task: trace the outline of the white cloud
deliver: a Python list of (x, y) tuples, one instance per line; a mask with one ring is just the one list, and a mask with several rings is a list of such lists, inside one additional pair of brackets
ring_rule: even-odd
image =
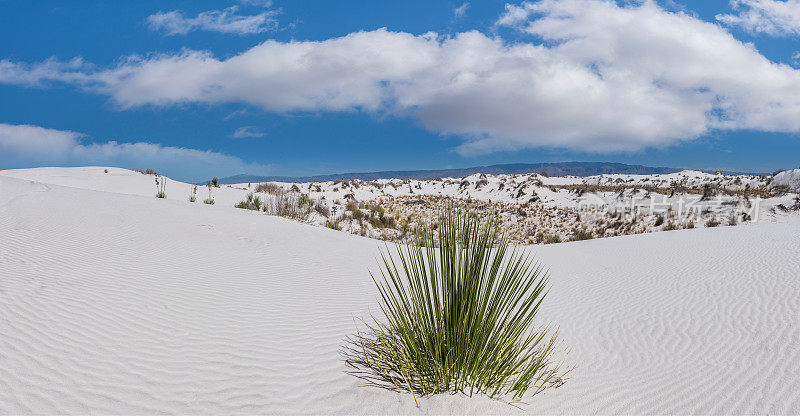
[(271, 7), (273, 3), (271, 0), (239, 0), (239, 3), (246, 5), (248, 5), (266, 8)]
[(244, 126), (235, 130), (231, 137), (236, 138), (259, 138), (267, 135), (254, 126)]
[(800, 35), (800, 0), (731, 0), (730, 4), (737, 14), (721, 14), (716, 16), (717, 20), (729, 26), (738, 26), (751, 33), (762, 33), (772, 36), (795, 36)]
[(627, 151), (664, 146), (692, 139), (716, 129), (800, 132), (800, 70), (770, 61), (749, 44), (742, 43), (722, 27), (681, 12), (668, 12), (652, 1), (621, 6), (610, 0), (545, 0), (508, 6), (497, 22), (532, 35), (530, 41), (509, 42), (475, 31), (446, 36), (430, 33), (419, 35), (378, 29), (320, 41), (267, 41), (241, 53), (224, 59), (200, 50), (145, 57), (131, 57), (115, 67), (86, 73), (86, 88), (109, 96), (120, 108), (181, 105), (188, 103), (245, 103), (276, 112), (363, 111), (376, 114), (415, 118), (432, 131), (463, 137), (463, 154), (548, 146), (586, 151)]
[(232, 6), (222, 10), (205, 11), (194, 17), (187, 17), (180, 11), (159, 12), (147, 17), (147, 22), (152, 30), (161, 31), (168, 35), (184, 35), (190, 32), (198, 30), (212, 31), (229, 34), (253, 34), (267, 32), (273, 30), (278, 26), (275, 17), (276, 11), (265, 11), (255, 15), (238, 15), (238, 6)]
[(496, 25), (503, 26), (511, 26), (523, 23), (528, 20), (530, 14), (526, 7), (529, 3), (524, 3), (521, 5), (505, 4), (505, 11), (496, 22)]
[(454, 15), (456, 18), (464, 16), (470, 4), (469, 2), (467, 2), (463, 3), (454, 9)]
[(270, 170), (269, 166), (244, 162), (239, 157), (213, 152), (186, 148), (170, 147), (147, 142), (127, 143), (110, 142), (85, 144), (81, 143), (82, 134), (70, 131), (56, 130), (30, 125), (16, 125), (0, 123), (0, 165), (4, 168), (23, 168), (41, 166), (77, 166), (92, 165), (147, 168), (151, 167), (176, 179), (195, 180), (216, 175), (222, 177), (246, 172), (256, 174), (267, 174)]
[(38, 64), (30, 65), (16, 63), (6, 60), (0, 60), (0, 83), (26, 86), (31, 87), (41, 87), (47, 81), (77, 82), (86, 80), (87, 77), (83, 70), (89, 70), (88, 65), (79, 57), (66, 62), (62, 62), (53, 57)]

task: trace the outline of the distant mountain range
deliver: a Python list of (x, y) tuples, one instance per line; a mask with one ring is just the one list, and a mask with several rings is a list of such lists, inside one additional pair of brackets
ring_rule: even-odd
[(224, 184), (254, 182), (322, 182), (343, 179), (360, 179), (365, 180), (386, 179), (390, 178), (428, 180), (440, 177), (460, 177), (476, 173), (497, 174), (521, 174), (546, 172), (549, 176), (576, 176), (583, 177), (602, 174), (665, 174), (678, 172), (684, 169), (663, 167), (653, 167), (605, 162), (556, 162), (554, 163), (533, 163), (503, 164), (452, 169), (366, 172), (358, 173), (346, 173), (322, 175), (299, 177), (277, 176), (263, 176), (243, 174), (222, 178), (218, 181)]

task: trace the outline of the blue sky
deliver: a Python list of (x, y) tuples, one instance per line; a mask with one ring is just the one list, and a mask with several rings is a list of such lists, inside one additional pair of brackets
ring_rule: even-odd
[(741, 0), (733, 5), (723, 1), (613, 2), (599, 0), (382, 2), (354, 1), (201, 1), (73, 2), (0, 0), (0, 147), (0, 168), (87, 164), (154, 167), (178, 179), (194, 180), (237, 173), (300, 175), (361, 171), (463, 167), (487, 164), (575, 160), (763, 172), (800, 165), (800, 72), (798, 62), (800, 1)]

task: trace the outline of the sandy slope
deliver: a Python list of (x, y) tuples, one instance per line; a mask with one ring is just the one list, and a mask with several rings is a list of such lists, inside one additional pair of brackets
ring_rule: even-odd
[[(343, 337), (352, 331), (353, 318), (375, 308), (375, 291), (367, 273), (380, 244), (376, 241), (222, 206), (209, 206), (143, 196), (65, 187), (43, 174), (34, 183), (0, 174), (0, 413), (514, 413), (520, 410), (494, 400), (447, 395), (424, 400), (419, 411), (408, 396), (362, 387), (346, 371), (336, 352)], [(538, 257), (551, 267), (553, 288), (541, 316), (560, 325), (571, 363), (577, 366), (566, 385), (536, 397), (521, 411), (540, 413), (800, 413), (800, 220), (788, 219), (783, 222), (710, 229), (686, 230), (535, 247)]]

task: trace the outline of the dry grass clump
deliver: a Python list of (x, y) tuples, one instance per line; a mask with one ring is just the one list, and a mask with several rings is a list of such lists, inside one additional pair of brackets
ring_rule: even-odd
[(263, 204), (263, 211), (269, 215), (279, 216), (293, 219), (301, 221), (307, 221), (312, 213), (315, 209), (315, 201), (308, 197), (307, 195), (290, 192), (279, 196), (271, 195), (264, 199)]
[(159, 174), (157, 171), (151, 168), (144, 169), (134, 168), (132, 170), (141, 174), (149, 175), (153, 175), (158, 176)]
[(321, 215), (326, 218), (330, 217), (330, 209), (325, 205), (321, 203), (316, 203), (314, 207), (314, 210)]
[(526, 394), (533, 395), (550, 386), (559, 386), (563, 381), (559, 364), (556, 360), (557, 344), (556, 331), (550, 328), (533, 328), (534, 320), (547, 291), (547, 274), (525, 254), (509, 247), (509, 238), (501, 233), (496, 220), (480, 221), (475, 214), (451, 211), (440, 216), (437, 229), (427, 225), (406, 245), (399, 245), (394, 255), (387, 251), (382, 254), (381, 275), (373, 278), (380, 293), (380, 304), (385, 320), (366, 323), (366, 329), (349, 338), (343, 352), (347, 363), (356, 370), (350, 372), (376, 386), (411, 393), (416, 401), (416, 396), (449, 392), (480, 393), (495, 397), (520, 398)]
[(581, 241), (586, 240), (593, 239), (593, 233), (585, 228), (577, 228), (573, 230), (573, 235), (572, 240), (575, 241)]
[(279, 196), (283, 195), (284, 191), (279, 185), (272, 183), (261, 183), (256, 185), (255, 192), (268, 194), (272, 195)]

